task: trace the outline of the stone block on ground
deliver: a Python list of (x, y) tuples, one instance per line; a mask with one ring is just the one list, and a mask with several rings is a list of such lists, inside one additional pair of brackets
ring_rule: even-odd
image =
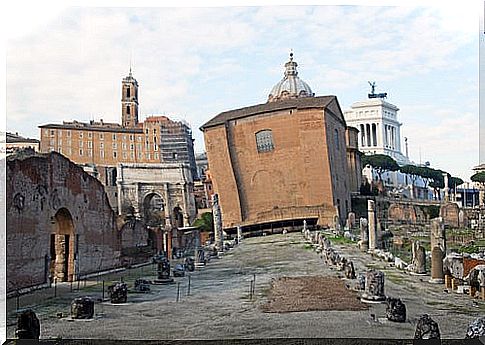
[(439, 327), (436, 321), (434, 321), (429, 315), (425, 314), (418, 319), (416, 326), (414, 339), (440, 339), (440, 334)]
[(94, 301), (91, 297), (86, 296), (80, 297), (74, 299), (71, 303), (71, 317), (74, 319), (90, 319), (94, 317)]
[(15, 333), (18, 339), (33, 339), (37, 340), (40, 336), (40, 323), (35, 313), (32, 309), (26, 309), (20, 313), (17, 317), (17, 325)]

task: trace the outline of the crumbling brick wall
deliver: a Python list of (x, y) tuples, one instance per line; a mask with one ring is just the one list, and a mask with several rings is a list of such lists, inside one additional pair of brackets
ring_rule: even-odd
[(53, 256), (51, 235), (58, 233), (60, 228), (58, 216), (60, 212), (69, 215), (72, 230), (68, 256), (71, 261), (68, 271), (68, 280), (93, 272), (110, 269), (120, 265), (121, 238), (116, 226), (115, 215), (110, 205), (102, 184), (65, 157), (55, 152), (40, 154), (21, 152), (20, 154), (9, 157), (7, 161), (7, 186), (6, 201), (7, 223), (7, 291), (46, 283), (51, 275)]

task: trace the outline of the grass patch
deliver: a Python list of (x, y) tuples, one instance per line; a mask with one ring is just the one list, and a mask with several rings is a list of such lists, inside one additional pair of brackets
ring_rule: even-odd
[(354, 244), (355, 242), (350, 239), (347, 238), (342, 236), (336, 236), (334, 237), (328, 237), (331, 243), (336, 244)]

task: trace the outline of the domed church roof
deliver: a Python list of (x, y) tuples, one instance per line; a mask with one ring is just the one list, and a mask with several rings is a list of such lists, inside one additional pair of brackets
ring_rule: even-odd
[(284, 78), (275, 85), (272, 89), (270, 93), (268, 98), (268, 102), (272, 102), (280, 100), (292, 98), (307, 97), (313, 97), (314, 95), (309, 85), (298, 77), (297, 67), (297, 63), (293, 61), (293, 53), (290, 53), (290, 60), (285, 65), (285, 69)]

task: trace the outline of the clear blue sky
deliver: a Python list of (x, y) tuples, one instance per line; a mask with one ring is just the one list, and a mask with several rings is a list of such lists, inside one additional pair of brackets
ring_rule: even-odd
[(222, 111), (266, 102), (271, 87), (282, 78), (284, 64), (291, 48), (299, 65), (299, 76), (309, 84), (317, 95), (336, 95), (344, 111), (354, 102), (365, 99), (369, 89), (367, 81), (376, 81), (378, 92), (388, 92), (388, 101), (401, 108), (398, 114), (402, 124), (402, 137), (408, 137), (410, 156), (416, 162), (430, 161), (431, 165), (468, 180), (472, 168), (478, 164), (478, 71), (479, 13), (463, 5), (440, 8), (408, 6), (282, 6), (183, 8), (97, 8), (70, 7), (51, 13), (46, 19), (25, 28), (18, 23), (18, 30), (12, 33), (7, 44), (7, 130), (31, 137), (40, 137), (37, 125), (72, 120), (87, 121), (91, 119), (120, 122), (120, 82), (127, 75), (132, 59), (134, 74), (140, 85), (140, 121), (148, 114), (161, 114), (188, 121), (193, 129), (197, 152), (205, 149), (199, 126)]

